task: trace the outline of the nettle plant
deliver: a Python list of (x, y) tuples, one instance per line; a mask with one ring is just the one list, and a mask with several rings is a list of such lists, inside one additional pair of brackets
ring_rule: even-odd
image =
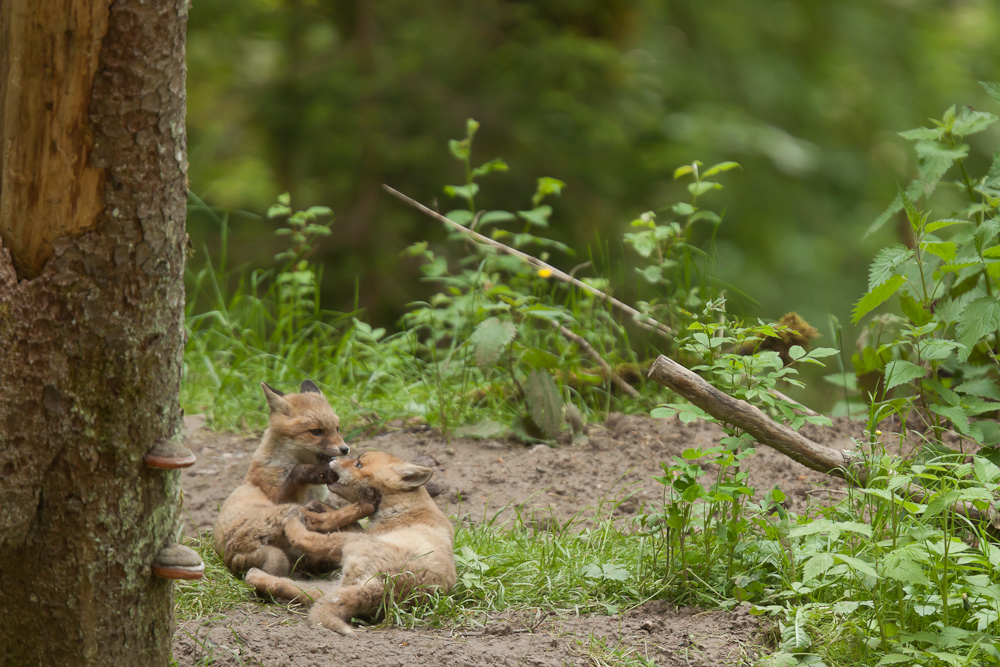
[[(964, 165), (970, 149), (963, 139), (990, 127), (999, 118), (991, 113), (953, 106), (931, 127), (901, 132), (903, 137), (914, 142), (919, 162), (919, 178), (901, 191), (892, 205), (872, 226), (872, 231), (903, 210), (913, 242), (893, 245), (880, 251), (871, 265), (868, 292), (857, 302), (852, 319), (855, 323), (895, 295), (903, 315), (884, 314), (873, 317), (852, 360), (860, 383), (871, 395), (871, 431), (877, 422), (896, 413), (905, 423), (914, 419), (930, 433), (929, 441), (939, 444), (945, 431), (956, 432), (962, 440), (993, 448), (1000, 443), (1000, 428), (992, 417), (1000, 407), (997, 349), (1000, 326), (1000, 233), (1000, 151), (985, 174), (973, 178)], [(959, 208), (936, 219), (918, 203), (928, 202), (938, 190), (958, 193), (965, 201)], [(989, 93), (1000, 102), (1000, 85), (983, 84)]]
[[(463, 429), (463, 434), (489, 436), (509, 427), (525, 439), (553, 439), (567, 425), (579, 427), (580, 408), (608, 411), (628, 399), (616, 392), (594, 355), (635, 377), (639, 361), (630, 343), (629, 331), (601, 299), (585, 291), (549, 279), (549, 273), (488, 245), (471, 243), (464, 234), (455, 231), (447, 237), (452, 244), (461, 244), (466, 254), (451, 264), (426, 243), (417, 243), (406, 252), (423, 259), (423, 278), (441, 285), (442, 290), (404, 316), (402, 323), (411, 334), (412, 351), (415, 358), (431, 361), (437, 386), (459, 386), (458, 399), (438, 412), (442, 426), (466, 421), (477, 405), (490, 402), (494, 409), (521, 406), (507, 426), (488, 419)], [(698, 261), (710, 256), (691, 242), (694, 223), (705, 220), (717, 226), (722, 217), (697, 207), (698, 198), (722, 186), (705, 178), (739, 166), (734, 163), (721, 163), (701, 174), (699, 163), (679, 169), (675, 177), (692, 176), (692, 202), (669, 207), (664, 215), (680, 219), (657, 224), (655, 212), (646, 213), (631, 224), (638, 230), (625, 235), (625, 240), (648, 264), (638, 269), (658, 295), (640, 306), (651, 315), (673, 322), (688, 316), (684, 306), (702, 305), (699, 282), (705, 282), (705, 266)], [(562, 193), (564, 182), (548, 177), (539, 178), (528, 208), (512, 211), (476, 209), (481, 179), (508, 168), (500, 158), (473, 167), (472, 146), (479, 124), (469, 119), (465, 139), (449, 141), (449, 151), (463, 166), (465, 183), (445, 186), (443, 192), (463, 205), (446, 213), (447, 218), (509, 247), (522, 250), (547, 263), (552, 255), (572, 261), (574, 250), (547, 235), (554, 209), (548, 202)], [(611, 282), (604, 276), (586, 276), (595, 262), (586, 260), (569, 272), (590, 287), (608, 293)], [(580, 338), (592, 349), (583, 351)]]
[[(730, 170), (740, 168), (738, 163), (729, 161), (716, 164), (703, 171), (700, 160), (675, 169), (674, 179), (691, 178), (692, 182), (686, 185), (691, 197), (691, 202), (680, 202), (655, 211), (647, 211), (630, 223), (637, 231), (623, 235), (623, 241), (634, 249), (645, 261), (645, 265), (635, 269), (646, 282), (655, 287), (656, 297), (638, 302), (638, 308), (646, 315), (674, 329), (680, 329), (691, 320), (691, 311), (697, 312), (720, 295), (712, 282), (713, 257), (710, 253), (717, 231), (723, 220), (722, 215), (698, 205), (703, 196), (723, 188), (722, 184), (708, 179)], [(695, 225), (700, 222), (709, 224), (708, 252), (694, 243)]]

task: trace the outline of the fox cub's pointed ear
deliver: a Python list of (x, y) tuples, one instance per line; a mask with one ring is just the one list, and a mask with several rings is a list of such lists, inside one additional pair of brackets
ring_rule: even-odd
[(265, 395), (269, 408), (270, 414), (281, 413), (286, 415), (291, 413), (291, 408), (285, 398), (283, 393), (262, 382), (261, 385)]
[(406, 463), (395, 466), (394, 470), (400, 476), (400, 486), (405, 490), (411, 490), (423, 485), (430, 480), (433, 474), (433, 469), (410, 463)]
[(302, 382), (300, 389), (300, 393), (316, 393), (320, 394), (322, 393), (318, 386), (310, 380), (306, 380)]

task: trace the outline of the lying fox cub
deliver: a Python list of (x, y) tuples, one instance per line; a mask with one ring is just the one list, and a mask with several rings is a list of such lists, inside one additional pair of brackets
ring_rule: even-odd
[[(375, 490), (380, 496), (377, 508), (371, 516), (364, 532), (322, 534), (308, 530), (296, 512), (291, 512), (285, 524), (285, 532), (291, 544), (302, 552), (317, 558), (327, 558), (342, 563), (340, 578), (304, 587), (305, 583), (270, 575), (258, 569), (251, 569), (245, 579), (260, 592), (312, 605), (309, 620), (345, 635), (354, 634), (349, 621), (356, 616), (376, 616), (383, 601), (398, 603), (416, 592), (434, 589), (447, 593), (457, 580), (453, 551), (453, 527), (423, 486), (432, 477), (432, 469), (405, 462), (384, 452), (367, 452), (356, 459), (332, 461), (330, 465), (338, 479), (329, 488), (349, 501), (357, 502)], [(328, 521), (320, 530), (331, 527)]]
[[(349, 449), (339, 433), (339, 420), (316, 385), (307, 379), (301, 386), (300, 393), (286, 395), (262, 382), (270, 413), (269, 425), (253, 457), (244, 481), (224, 502), (214, 528), (214, 548), (230, 569), (240, 573), (254, 567), (282, 577), (289, 573), (292, 564), (301, 558), (300, 567), (310, 570), (329, 570), (335, 565), (328, 560), (301, 553), (289, 544), (284, 531), (284, 520), (288, 510), (326, 495), (325, 485), (338, 479), (329, 465), (335, 456), (348, 454)], [(351, 527), (360, 530), (356, 522), (376, 509), (373, 500), (358, 496), (354, 504), (337, 510), (316, 501), (301, 509), (306, 520), (330, 530)]]

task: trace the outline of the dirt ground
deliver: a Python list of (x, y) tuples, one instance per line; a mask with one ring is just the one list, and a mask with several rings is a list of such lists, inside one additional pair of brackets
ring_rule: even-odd
[[(350, 664), (448, 666), (510, 665), (547, 666), (603, 664), (604, 651), (615, 646), (663, 667), (752, 664), (762, 651), (758, 620), (744, 607), (728, 613), (679, 608), (662, 601), (653, 601), (617, 616), (548, 617), (540, 620), (529, 616), (495, 615), (478, 628), (426, 629), (373, 628), (349, 639), (303, 623), (304, 616), (277, 605), (247, 605), (224, 616), (181, 624), (174, 637), (174, 658), (180, 667), (203, 665), (259, 665), (279, 667)], [(438, 505), (457, 520), (478, 522), (493, 519), (502, 524), (517, 512), (528, 521), (547, 522), (594, 516), (595, 509), (624, 519), (661, 500), (663, 487), (651, 477), (661, 472), (659, 464), (691, 447), (708, 448), (723, 435), (716, 427), (701, 423), (685, 425), (677, 420), (611, 414), (604, 424), (588, 424), (584, 443), (525, 446), (514, 441), (454, 439), (448, 444), (437, 432), (426, 430), (391, 432), (351, 443), (354, 454), (378, 449), (434, 469)], [(198, 463), (182, 472), (185, 504), (184, 523), (188, 535), (211, 529), (220, 504), (242, 479), (259, 439), (207, 432), (198, 416), (187, 418), (187, 444), (198, 457)], [(787, 494), (786, 506), (799, 514), (842, 493), (841, 482), (811, 470), (762, 445), (748, 463), (750, 484), (762, 493), (777, 485)], [(860, 426), (843, 420), (828, 428), (805, 427), (805, 435), (833, 447), (848, 446), (848, 436), (860, 436)]]

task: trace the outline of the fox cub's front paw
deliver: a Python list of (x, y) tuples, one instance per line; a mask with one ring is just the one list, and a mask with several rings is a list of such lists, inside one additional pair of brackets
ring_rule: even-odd
[(377, 489), (371, 488), (364, 488), (359, 491), (357, 504), (370, 513), (374, 512), (378, 507), (381, 501), (381, 493)]
[(334, 510), (333, 506), (318, 500), (314, 500), (304, 506), (304, 510), (318, 514), (322, 514)]

